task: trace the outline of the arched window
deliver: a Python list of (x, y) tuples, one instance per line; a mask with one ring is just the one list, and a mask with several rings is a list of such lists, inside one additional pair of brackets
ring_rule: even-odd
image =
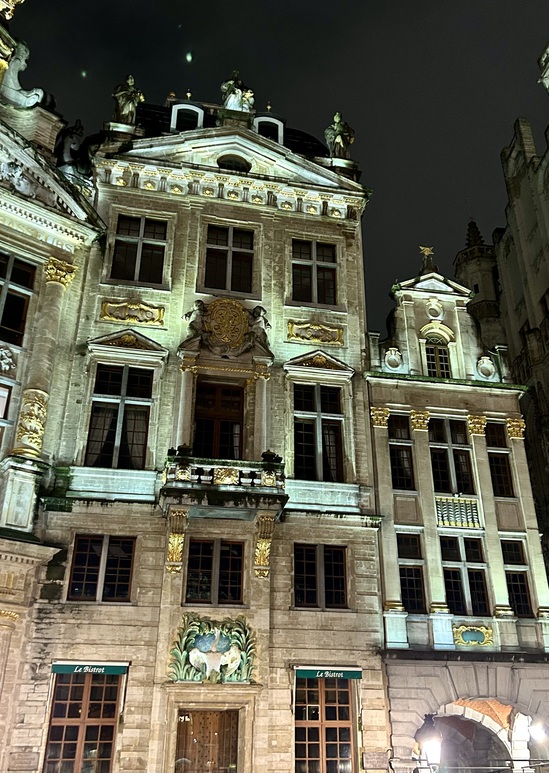
[(431, 377), (450, 378), (451, 374), (449, 355), (449, 351), (446, 340), (443, 336), (435, 334), (430, 334), (426, 340), (426, 351), (427, 375)]
[(251, 164), (245, 159), (236, 155), (227, 154), (222, 156), (217, 159), (217, 164), (220, 169), (239, 172), (248, 173), (251, 169)]

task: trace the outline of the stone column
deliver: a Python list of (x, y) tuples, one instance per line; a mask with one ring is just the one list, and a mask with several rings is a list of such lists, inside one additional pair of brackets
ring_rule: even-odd
[(20, 616), (18, 612), (12, 610), (0, 609), (0, 696), (2, 695), (2, 691), (12, 634), (15, 628), (15, 625)]
[(183, 352), (182, 362), (180, 368), (180, 396), (175, 447), (182, 445), (190, 446), (192, 438), (193, 412), (193, 399), (196, 376), (198, 369), (196, 365), (197, 352)]
[(486, 445), (485, 428), (487, 421), (486, 417), (481, 415), (469, 415), (467, 418), (472, 447), (478, 473), (479, 495), (484, 515), (486, 550), (486, 562), (490, 567), (490, 577), (492, 582), (495, 606), (494, 612), (496, 617), (512, 617), (513, 613), (510, 606), (499, 535), (498, 530), (497, 518)]
[(254, 363), (256, 367), (256, 372), (253, 378), (247, 383), (255, 382), (255, 404), (254, 427), (254, 441), (253, 445), (254, 453), (254, 459), (260, 460), (263, 452), (268, 450), (267, 429), (267, 382), (271, 376), (268, 370), (268, 366), (266, 362), (259, 362), (254, 357)]
[(76, 267), (51, 256), (44, 267), (46, 282), (41, 298), (42, 310), (39, 318), (36, 322), (36, 333), (29, 363), (27, 382), (22, 394), (22, 402), (16, 432), (16, 445), (11, 454), (36, 458), (40, 456), (42, 449), (50, 390), (61, 319), (61, 311), (64, 292), (74, 277)]

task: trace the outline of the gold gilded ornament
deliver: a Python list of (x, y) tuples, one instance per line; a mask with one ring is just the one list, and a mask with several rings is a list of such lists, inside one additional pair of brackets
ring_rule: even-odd
[(33, 389), (28, 389), (23, 392), (22, 403), (16, 434), (17, 441), (25, 445), (14, 449), (12, 453), (20, 453), (33, 456), (38, 456), (42, 448), (49, 396), (45, 391)]
[(344, 346), (343, 335), (343, 329), (338, 327), (332, 327), (321, 324), (315, 324), (306, 322), (302, 323), (298, 323), (290, 321), (288, 324), (288, 336), (289, 340), (303, 341), (309, 343), (335, 345)]
[(484, 435), (487, 421), (486, 417), (482, 415), (468, 415), (467, 420), (469, 431), (471, 435)]
[(208, 305), (208, 312), (203, 321), (204, 328), (209, 335), (209, 340), (212, 346), (226, 345), (231, 349), (236, 349), (243, 344), (245, 335), (249, 330), (249, 317), (241, 303), (231, 299), (217, 299)]
[(514, 439), (524, 439), (525, 421), (521, 418), (516, 419), (508, 418), (506, 422), (507, 426), (507, 431), (509, 438)]
[(156, 307), (150, 306), (144, 303), (125, 301), (103, 301), (101, 306), (100, 319), (111, 321), (121, 321), (132, 324), (140, 324), (160, 326), (164, 325), (164, 315), (165, 311), (164, 307)]
[(219, 467), (214, 469), (213, 478), (213, 483), (216, 485), (238, 485), (239, 481), (239, 470), (236, 468)]
[(67, 288), (73, 279), (76, 271), (76, 266), (55, 258), (54, 257), (50, 257), (44, 267), (44, 271), (46, 275), (46, 282), (54, 282), (60, 284), (65, 288)]
[(375, 407), (371, 407), (370, 412), (372, 423), (374, 427), (385, 428), (388, 426), (388, 420), (390, 413), (389, 409), (385, 408)]
[(425, 431), (428, 430), (429, 415), (429, 411), (416, 411), (412, 410), (410, 413), (410, 422), (413, 430)]

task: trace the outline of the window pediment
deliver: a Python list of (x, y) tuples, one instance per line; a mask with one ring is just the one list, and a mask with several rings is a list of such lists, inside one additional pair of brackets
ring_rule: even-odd
[(431, 337), (435, 337), (441, 339), (446, 344), (455, 341), (455, 334), (450, 328), (438, 320), (433, 320), (421, 328), (419, 332), (420, 333), (420, 337), (428, 340)]
[(317, 350), (295, 358), (285, 363), (284, 368), (290, 378), (332, 382), (336, 381), (349, 382), (353, 376), (355, 371), (343, 362), (332, 356), (327, 354), (321, 350)]
[(88, 353), (96, 359), (128, 362), (133, 359), (141, 364), (155, 367), (167, 360), (169, 352), (153, 340), (134, 330), (129, 328), (96, 338), (87, 342)]

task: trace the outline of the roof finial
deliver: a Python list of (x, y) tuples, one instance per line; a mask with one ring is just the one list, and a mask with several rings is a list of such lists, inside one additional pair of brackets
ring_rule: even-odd
[(429, 246), (419, 246), (420, 251), (422, 254), (422, 264), (420, 272), (420, 275), (436, 272), (437, 274), (439, 270), (438, 267), (434, 262), (432, 256), (434, 252), (433, 248)]

